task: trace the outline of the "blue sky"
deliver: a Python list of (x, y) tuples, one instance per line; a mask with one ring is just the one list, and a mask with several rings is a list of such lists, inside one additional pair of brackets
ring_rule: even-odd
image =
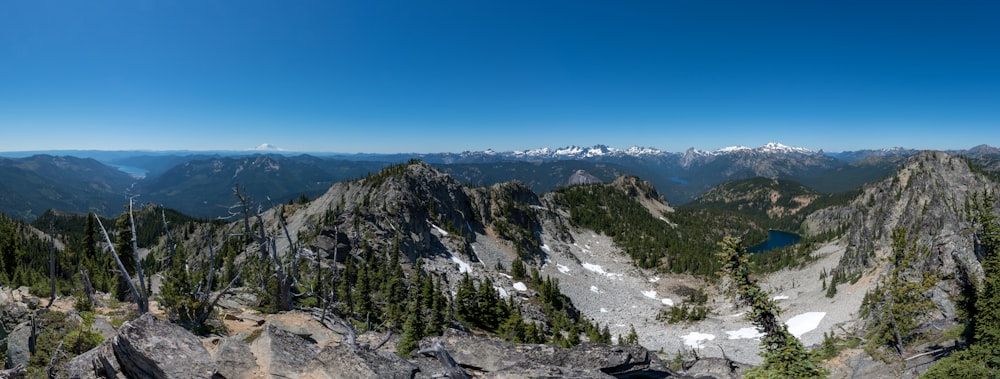
[(649, 146), (671, 151), (739, 145), (758, 146), (770, 141), (828, 151), (889, 147), (953, 149), (1000, 142), (1000, 5), (992, 1), (615, 1), (124, 1), (16, 0), (4, 3), (0, 18), (0, 151), (55, 149), (243, 150), (266, 142), (293, 151), (340, 152), (436, 152), (493, 149), (509, 150), (572, 145)]

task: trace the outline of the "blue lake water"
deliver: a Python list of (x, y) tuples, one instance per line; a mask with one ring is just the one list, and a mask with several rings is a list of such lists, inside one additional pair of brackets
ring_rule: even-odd
[(748, 253), (756, 253), (768, 251), (793, 245), (799, 242), (802, 238), (798, 234), (776, 230), (768, 230), (768, 239), (763, 243), (748, 248)]
[(148, 172), (147, 170), (140, 168), (128, 166), (120, 165), (108, 165), (115, 168), (132, 176), (136, 178), (142, 178), (146, 176)]
[(688, 184), (688, 181), (679, 177), (673, 176), (668, 179), (676, 183), (683, 184)]

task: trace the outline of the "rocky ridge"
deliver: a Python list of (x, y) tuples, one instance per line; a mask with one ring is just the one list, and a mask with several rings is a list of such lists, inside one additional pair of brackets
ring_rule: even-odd
[[(674, 375), (653, 354), (639, 345), (623, 346), (584, 344), (568, 349), (544, 345), (513, 344), (452, 331), (441, 337), (428, 338), (420, 342), (422, 354), (406, 360), (389, 349), (381, 350), (362, 345), (352, 345), (345, 339), (320, 344), (316, 334), (338, 335), (336, 330), (317, 326), (295, 329), (270, 320), (252, 334), (199, 339), (182, 328), (151, 314), (146, 314), (122, 325), (116, 334), (96, 348), (75, 358), (54, 371), (56, 377), (85, 378), (251, 378), (289, 377), (304, 378), (432, 378), (446, 371), (454, 377), (471, 374), (486, 378), (561, 377), (571, 378), (662, 378)], [(438, 359), (441, 354), (449, 356), (453, 365), (444, 364)]]

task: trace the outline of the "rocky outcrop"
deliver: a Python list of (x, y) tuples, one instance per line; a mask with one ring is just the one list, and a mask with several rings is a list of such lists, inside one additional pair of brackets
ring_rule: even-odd
[(216, 371), (216, 363), (197, 337), (181, 327), (168, 321), (159, 319), (148, 313), (137, 319), (123, 325), (111, 343), (115, 358), (126, 376), (137, 378), (210, 378)]
[(207, 339), (206, 343), (216, 346), (211, 355), (199, 339), (180, 327), (147, 314), (122, 326), (118, 335), (61, 366), (56, 376), (75, 378), (231, 378), (265, 377), (306, 378), (428, 378), (440, 375), (457, 378), (468, 377), (469, 373), (488, 378), (661, 378), (674, 375), (651, 353), (638, 345), (624, 346), (586, 343), (567, 349), (546, 345), (518, 344), (449, 332), (443, 337), (426, 338), (421, 343), (423, 351), (436, 352), (407, 360), (389, 351), (372, 350), (364, 347), (335, 342), (321, 348), (314, 342), (268, 323), (257, 335)]
[(586, 171), (581, 169), (576, 171), (568, 178), (566, 182), (567, 186), (581, 185), (601, 183), (602, 182), (600, 179)]
[(310, 246), (312, 250), (323, 252), (327, 259), (335, 259), (339, 263), (343, 263), (345, 259), (352, 249), (350, 240), (347, 234), (334, 228), (324, 227)]
[(267, 324), (260, 335), (251, 344), (251, 350), (263, 372), (271, 377), (298, 377), (319, 351), (317, 347), (303, 338), (290, 332), (284, 330), (272, 324)]
[(672, 375), (670, 370), (664, 366), (654, 354), (639, 345), (613, 345), (586, 343), (567, 349), (549, 345), (516, 344), (503, 341), (451, 334), (440, 337), (429, 337), (421, 341), (421, 348), (429, 348), (436, 342), (440, 342), (448, 351), (457, 364), (472, 371), (485, 373), (487, 377), (507, 378), (512, 377), (545, 377), (549, 378), (570, 377), (598, 378), (615, 377), (619, 378), (664, 377)]
[(216, 373), (216, 363), (198, 338), (183, 328), (168, 321), (159, 319), (151, 314), (145, 314), (137, 319), (124, 324), (113, 338), (107, 339), (95, 348), (76, 357), (57, 369), (56, 377), (83, 378), (210, 378)]
[(346, 345), (332, 345), (324, 348), (310, 361), (300, 378), (326, 378), (361, 379), (365, 378), (408, 379), (413, 378), (419, 370), (417, 366), (392, 353), (353, 348)]
[(106, 339), (96, 347), (74, 358), (58, 369), (57, 377), (63, 377), (84, 379), (105, 378), (125, 378), (120, 366), (114, 356), (112, 345), (112, 339)]
[(252, 373), (256, 371), (258, 367), (256, 358), (251, 350), (250, 345), (240, 338), (236, 337), (229, 337), (220, 339), (217, 350), (213, 353), (217, 366), (217, 373), (226, 378), (245, 378), (250, 377)]
[(31, 354), (30, 340), (31, 338), (31, 324), (28, 322), (24, 322), (17, 325), (7, 337), (7, 358), (6, 363), (7, 367), (27, 367)]
[(848, 226), (847, 237), (848, 248), (835, 270), (843, 277), (856, 277), (878, 265), (891, 250), (891, 236), (894, 229), (901, 228), (907, 231), (907, 238), (921, 248), (915, 270), (932, 273), (940, 279), (926, 296), (934, 302), (938, 312), (928, 315), (929, 320), (955, 318), (955, 306), (951, 298), (983, 274), (974, 247), (973, 225), (966, 216), (966, 206), (983, 191), (995, 191), (997, 185), (984, 176), (973, 171), (966, 162), (947, 153), (927, 151), (910, 157), (906, 164), (891, 177), (865, 187), (862, 193), (848, 205), (823, 210), (809, 216), (805, 225), (816, 231), (830, 230), (841, 225)]

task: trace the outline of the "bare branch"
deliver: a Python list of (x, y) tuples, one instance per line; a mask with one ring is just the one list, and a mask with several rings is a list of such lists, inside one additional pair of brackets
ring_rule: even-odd
[(246, 266), (242, 264), (234, 277), (225, 288), (218, 292), (214, 298), (209, 304), (203, 313), (199, 315), (197, 320), (199, 324), (203, 324), (207, 319), (210, 315), (212, 310), (214, 309), (221, 298), (225, 294), (227, 294), (238, 280), (242, 273), (242, 269)]
[(60, 340), (59, 344), (56, 349), (52, 356), (48, 365), (46, 368), (46, 372), (47, 372), (50, 378), (55, 376), (53, 371), (55, 364), (56, 359), (61, 355), (61, 349), (65, 341)]
[(215, 274), (215, 257), (214, 249), (210, 233), (206, 230), (206, 241), (208, 245), (210, 255), (209, 260), (209, 270), (207, 278), (207, 286), (205, 290), (207, 292), (211, 292)]
[(392, 333), (391, 327), (390, 330), (387, 330), (386, 334), (382, 340), (373, 347), (369, 348), (373, 351), (377, 350), (387, 343), (390, 340)]
[(49, 250), (50, 266), (50, 270), (51, 290), (50, 301), (47, 308), (52, 306), (56, 299), (56, 272), (55, 259), (54, 236), (53, 225), (54, 221), (50, 220), (49, 226), (50, 252)]
[(447, 377), (453, 379), (469, 379), (471, 377), (450, 355), (441, 343), (440, 341), (436, 341), (432, 348), (419, 350), (417, 353), (421, 355), (436, 357), (442, 365), (446, 371), (441, 377)]
[(168, 225), (165, 215), (165, 208), (161, 206), (161, 213), (162, 221), (166, 237), (166, 240), (169, 251), (168, 265), (172, 266), (174, 256), (176, 252), (176, 246), (173, 241)]
[(145, 304), (144, 307), (148, 310), (148, 298), (146, 292), (146, 287), (137, 243), (137, 232), (133, 215), (133, 201), (134, 197), (129, 197), (129, 216), (131, 227), (132, 237), (131, 241), (136, 267), (138, 277), (140, 285), (140, 288), (138, 292), (140, 297), (138, 300)]
[(124, 280), (128, 283), (130, 290), (137, 300), (136, 300), (139, 316), (148, 312), (148, 303), (140, 301), (141, 297), (119, 257), (115, 249), (105, 228), (100, 220), (100, 217), (96, 217), (96, 219), (110, 251)]

